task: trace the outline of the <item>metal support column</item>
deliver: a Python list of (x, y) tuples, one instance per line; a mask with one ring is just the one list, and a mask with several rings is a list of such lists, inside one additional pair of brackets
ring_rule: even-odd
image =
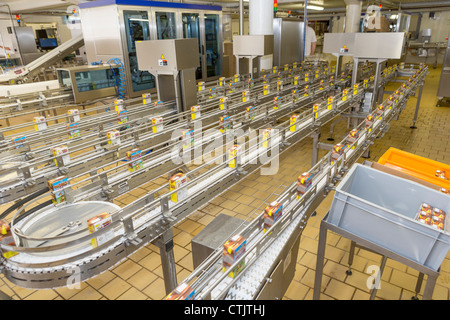
[[(243, 0), (239, 0), (239, 33), (240, 35), (244, 35), (244, 9)], [(239, 64), (239, 61), (237, 61), (237, 64)]]
[(424, 81), (421, 81), (420, 85), (419, 94), (417, 100), (415, 112), (413, 120), (413, 125), (409, 127), (412, 129), (416, 129), (417, 128), (416, 125), (415, 126), (417, 120), (419, 108), (420, 107), (420, 103), (423, 89)]
[(165, 286), (166, 292), (167, 294), (177, 287), (177, 279), (175, 263), (174, 255), (173, 250), (174, 245), (173, 242), (173, 229), (169, 228), (155, 241), (155, 245), (157, 245), (160, 249), (160, 254), (161, 258), (163, 275)]
[(314, 166), (318, 161), (319, 142), (320, 132), (317, 130), (310, 134), (313, 139), (313, 143), (312, 158), (312, 165), (310, 166), (314, 167)]
[(321, 220), (319, 231), (319, 238), (317, 256), (316, 265), (315, 280), (313, 294), (313, 300), (320, 300), (320, 294), (322, 281), (322, 277), (324, 262), (325, 251), (326, 247), (327, 229)]

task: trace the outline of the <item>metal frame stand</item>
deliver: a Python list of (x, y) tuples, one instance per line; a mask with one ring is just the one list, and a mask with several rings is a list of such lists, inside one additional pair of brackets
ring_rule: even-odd
[(176, 264), (175, 263), (173, 248), (174, 247), (173, 240), (173, 228), (169, 228), (155, 241), (155, 245), (159, 247), (160, 251), (161, 261), (162, 265), (163, 277), (165, 285), (166, 293), (168, 294), (174, 290), (177, 286)]
[(418, 97), (417, 99), (415, 112), (413, 120), (413, 125), (409, 127), (412, 129), (416, 129), (416, 123), (418, 115), (419, 107), (420, 107), (420, 103), (422, 95), (423, 88), (424, 82), (425, 81), (421, 81), (420, 86)]
[[(423, 295), (423, 300), (431, 300), (437, 277), (439, 276), (439, 272), (430, 269), (425, 266), (402, 256), (383, 247), (377, 245), (356, 235), (330, 224), (326, 221), (328, 214), (323, 219), (320, 224), (318, 250), (316, 265), (315, 282), (313, 296), (313, 300), (319, 300), (322, 280), (326, 243), (327, 233), (328, 229), (339, 235), (343, 236), (352, 241), (352, 244), (350, 250), (349, 263), (350, 267), (353, 259), (354, 251), (356, 243), (364, 249), (379, 254), (383, 256), (380, 268), (380, 276), (385, 265), (387, 257), (388, 258), (395, 260), (419, 271), (419, 275), (415, 290), (416, 294), (412, 299), (417, 299), (417, 295), (421, 288), (425, 273), (428, 276)], [(376, 294), (376, 288), (373, 288), (371, 294), (371, 299), (374, 299)], [(351, 275), (351, 271), (350, 268), (345, 272), (349, 275)]]

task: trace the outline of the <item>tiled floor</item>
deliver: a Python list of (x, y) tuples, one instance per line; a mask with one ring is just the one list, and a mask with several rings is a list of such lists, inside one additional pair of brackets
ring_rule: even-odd
[[(287, 152), (281, 156), (280, 169), (275, 176), (260, 176), (258, 172), (252, 174), (182, 222), (174, 228), (174, 251), (178, 280), (182, 280), (193, 271), (191, 247), (191, 239), (215, 218), (220, 212), (244, 219), (251, 219), (254, 214), (259, 213), (265, 202), (271, 200), (271, 193), (280, 191), (280, 185), (288, 185), (301, 173), (310, 167), (311, 159), (311, 138), (298, 143)], [(107, 299), (162, 299), (165, 295), (159, 250), (156, 246), (150, 244), (135, 253), (115, 267), (81, 284), (79, 288), (70, 289), (64, 288), (49, 290), (31, 290), (15, 286), (0, 274), (0, 290), (16, 299), (84, 299), (88, 300)], [(412, 123), (416, 101), (415, 97), (410, 98), (407, 107), (398, 120), (392, 123), (389, 132), (371, 148), (371, 160), (375, 161), (391, 146), (439, 161), (450, 164), (450, 107), (435, 108), (437, 87), (441, 69), (430, 69), (430, 73), (427, 77), (417, 124), (418, 129), (413, 130), (409, 128)], [(367, 266), (380, 264), (380, 256), (366, 251), (357, 249), (352, 268), (353, 276), (346, 275), (347, 264), (350, 241), (330, 232), (328, 234), (321, 294), (321, 299), (355, 300), (360, 299), (368, 299), (370, 294), (365, 283), (370, 275), (367, 271)], [(312, 299), (320, 222), (331, 205), (333, 194), (330, 194), (317, 210), (317, 215), (310, 218), (301, 238), (295, 276), (283, 299), (296, 300)], [(395, 261), (388, 260), (376, 298), (389, 300), (410, 299), (413, 295), (418, 272)], [(448, 300), (450, 296), (450, 253), (441, 266), (441, 274), (437, 280), (433, 298)], [(348, 130), (344, 121), (335, 127), (335, 137), (338, 141)], [(134, 195), (120, 199), (124, 204), (143, 194), (146, 190), (139, 188)], [(329, 131), (328, 127), (323, 128), (321, 140), (325, 142)], [(397, 88), (398, 83), (391, 87)]]

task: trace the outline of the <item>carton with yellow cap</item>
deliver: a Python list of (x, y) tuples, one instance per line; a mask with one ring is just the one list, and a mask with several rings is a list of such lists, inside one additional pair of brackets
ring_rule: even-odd
[(113, 130), (111, 130), (106, 133), (108, 141), (107, 143), (113, 145), (119, 145), (120, 143), (120, 131), (115, 129)]
[[(245, 253), (246, 249), (246, 239), (240, 235), (235, 235), (226, 242), (223, 246), (223, 271), (228, 270), (230, 266), (234, 264), (236, 260), (237, 260)], [(245, 265), (245, 258), (229, 273), (229, 276), (233, 278), (242, 270)]]
[(297, 180), (297, 195), (299, 196), (304, 194), (312, 184), (312, 180), (313, 174), (308, 172), (305, 172), (300, 175)]
[(381, 104), (379, 105), (378, 105), (376, 113), (377, 115), (377, 117), (380, 117), (380, 119), (385, 110), (385, 106)]
[(142, 100), (143, 98), (142, 103), (145, 105), (150, 104), (152, 102), (151, 99), (151, 94), (149, 93), (143, 93), (142, 96)]
[(272, 227), (275, 222), (277, 222), (282, 215), (282, 207), (283, 207), (281, 203), (275, 201), (271, 203), (265, 208), (264, 215), (264, 232), (271, 227)]
[(276, 110), (280, 107), (281, 103), (281, 96), (276, 96), (275, 98), (274, 96), (273, 103), (273, 109)]
[(313, 110), (314, 118), (317, 119), (318, 117), (319, 111), (318, 113), (320, 105), (318, 104), (314, 104), (313, 106)]
[(163, 118), (164, 117), (158, 116), (154, 117), (153, 116), (152, 121), (153, 126), (152, 129), (153, 133), (157, 133), (162, 131), (164, 129)]
[(262, 147), (265, 148), (269, 148), (270, 144), (270, 139), (272, 131), (272, 128), (268, 128), (268, 129), (263, 130), (262, 140)]
[(76, 122), (80, 121), (80, 117), (79, 110), (77, 109), (70, 109), (69, 111), (68, 109), (69, 122)]
[(290, 121), (290, 130), (291, 132), (295, 132), (296, 130), (296, 123), (299, 116), (298, 114), (293, 114), (292, 116), (291, 114)]
[(235, 145), (231, 147), (228, 152), (228, 166), (231, 168), (236, 168), (236, 167), (240, 160), (241, 152), (241, 146), (239, 145)]
[(178, 202), (183, 200), (187, 198), (187, 193), (188, 191), (186, 187), (185, 187), (187, 183), (187, 178), (185, 174), (181, 172), (179, 172), (175, 174), (169, 179), (169, 187), (170, 191), (178, 190), (177, 191), (177, 192), (172, 193), (171, 196), (171, 200), (174, 202)]
[[(7, 221), (3, 220), (0, 220), (0, 244), (5, 245), (12, 246), (16, 246), (16, 244), (9, 225)], [(1, 252), (3, 257), (7, 259), (8, 259), (18, 254), (18, 252), (9, 251), (2, 248)]]
[(122, 99), (115, 99), (114, 103), (115, 107), (115, 111), (118, 112), (122, 111), (123, 109), (124, 111), (124, 100)]
[(128, 164), (128, 171), (130, 172), (134, 172), (138, 170), (143, 168), (142, 152), (140, 149), (136, 148), (129, 151), (127, 151), (126, 158), (129, 163)]
[[(97, 231), (106, 227), (112, 223), (112, 219), (111, 215), (106, 212), (97, 215), (87, 221), (89, 233), (93, 233)], [(111, 227), (108, 231), (91, 239), (91, 244), (93, 248), (95, 248), (111, 240), (114, 236), (114, 231)]]
[(45, 130), (47, 127), (46, 118), (42, 116), (37, 116), (39, 117), (34, 117), (33, 120), (35, 124), (34, 126), (36, 131), (38, 131)]
[[(62, 156), (62, 161), (64, 166), (65, 165), (69, 164), (70, 160), (69, 151), (67, 145), (61, 145), (63, 146), (54, 147), (52, 148), (52, 152), (53, 156), (57, 157), (58, 156)], [(54, 162), (56, 166), (58, 165), (57, 160), (55, 157)]]
[(195, 295), (195, 291), (192, 287), (185, 283), (183, 283), (179, 285), (167, 296), (166, 296), (165, 300), (193, 300)]
[(366, 116), (365, 123), (365, 130), (369, 130), (369, 132), (371, 131), (370, 127), (373, 123), (374, 119), (373, 120), (373, 115), (370, 114)]
[(346, 101), (347, 100), (347, 96), (349, 89), (347, 88), (345, 88), (342, 93), (342, 101)]
[[(349, 134), (346, 139), (348, 144), (350, 145), (356, 142), (359, 138), (359, 134), (360, 134), (359, 130), (355, 129), (353, 129)], [(356, 145), (357, 144), (353, 145), (356, 146)]]
[(56, 205), (62, 203), (66, 201), (65, 191), (64, 188), (69, 185), (69, 182), (67, 177), (65, 176), (61, 176), (50, 180), (48, 180), (48, 187), (49, 187), (52, 198), (52, 202)]
[(343, 144), (338, 144), (334, 146), (332, 150), (332, 159), (335, 160), (336, 160), (344, 153), (345, 147)]
[(246, 108), (246, 119), (251, 120), (253, 120), (255, 117), (256, 111), (256, 107), (254, 106), (250, 106)]
[(16, 150), (17, 149), (23, 147), (24, 147), (24, 143), (26, 142), (26, 137), (24, 136), (20, 137), (16, 137), (12, 138), (12, 143)]
[(219, 129), (221, 133), (225, 132), (230, 129), (231, 125), (231, 120), (230, 116), (226, 115), (225, 116), (221, 116), (219, 122)]
[(78, 123), (69, 123), (66, 125), (68, 130), (68, 135), (69, 139), (73, 139), (81, 136), (81, 133), (78, 127)]
[(200, 118), (201, 114), (200, 107), (199, 105), (196, 105), (191, 107), (191, 116), (192, 120), (194, 120)]
[(191, 129), (186, 130), (182, 131), (182, 138), (181, 136), (183, 148), (186, 149), (194, 146), (194, 131)]
[(122, 110), (117, 112), (118, 118), (118, 124), (123, 124), (128, 123), (128, 119), (127, 110)]
[(242, 102), (247, 102), (248, 98), (249, 98), (250, 92), (249, 90), (244, 90), (242, 93)]
[(228, 97), (222, 96), (224, 97), (220, 97), (219, 109), (221, 110), (225, 110), (227, 105)]

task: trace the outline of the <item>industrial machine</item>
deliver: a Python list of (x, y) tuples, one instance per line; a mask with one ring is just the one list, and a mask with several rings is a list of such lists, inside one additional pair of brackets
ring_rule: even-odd
[(303, 45), (304, 39), (304, 24), (303, 20), (291, 18), (288, 19), (284, 18), (274, 18), (273, 21), (274, 46), (273, 61), (273, 66), (282, 66), (286, 64), (291, 64), (296, 61), (303, 61), (304, 59)]
[[(24, 83), (31, 82), (34, 78), (42, 69), (52, 65), (77, 49), (83, 46), (84, 42), (83, 36), (80, 35), (69, 40), (52, 50), (44, 54), (42, 54), (28, 63), (8, 71), (0, 75), (0, 83)], [(32, 35), (34, 40), (34, 36)]]
[(155, 92), (156, 84), (154, 76), (140, 67), (138, 63), (136, 48), (136, 41), (192, 38), (197, 39), (197, 49), (200, 65), (196, 70), (196, 80), (203, 81), (216, 79), (221, 75), (222, 65), (222, 8), (217, 6), (201, 5), (152, 1), (129, 1), (99, 1), (83, 3), (79, 5), (88, 63), (99, 62), (105, 62), (113, 58), (120, 60), (123, 65), (125, 81), (124, 90), (129, 97), (136, 97), (151, 90)]
[(236, 74), (245, 74), (249, 73), (252, 78), (259, 78), (261, 70), (261, 57), (273, 54), (274, 44), (274, 39), (273, 35), (240, 35), (238, 36), (233, 36), (233, 55), (236, 56), (236, 61), (240, 61), (241, 58), (244, 58), (248, 60), (247, 66), (248, 66), (247, 70), (240, 70), (240, 63), (236, 63)]
[(121, 82), (119, 66), (108, 64), (101, 65), (78, 66), (66, 68), (57, 68), (57, 74), (60, 87), (72, 90), (73, 98), (75, 103), (80, 103), (119, 95), (119, 93)]
[[(157, 85), (158, 99), (161, 101), (176, 101), (178, 113), (181, 113), (188, 110), (193, 106), (197, 105), (197, 91), (195, 75), (196, 68), (199, 66), (199, 57), (197, 53), (197, 39), (169, 39), (167, 40), (154, 40), (140, 41), (136, 43), (136, 50), (138, 62), (141, 70), (148, 71), (155, 77)], [(193, 54), (185, 54), (190, 51)]]

